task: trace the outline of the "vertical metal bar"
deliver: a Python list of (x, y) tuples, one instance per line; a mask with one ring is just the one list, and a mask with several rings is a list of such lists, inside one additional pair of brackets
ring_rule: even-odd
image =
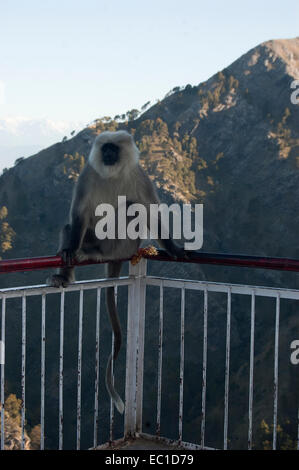
[(205, 443), (205, 429), (206, 407), (206, 390), (207, 384), (206, 380), (207, 370), (207, 356), (208, 322), (208, 291), (206, 286), (204, 292), (204, 325), (203, 348), (203, 360), (202, 383), (202, 407), (201, 412), (202, 416), (201, 427), (201, 447), (203, 450)]
[(277, 421), (278, 399), (278, 365), (279, 343), (279, 328), (280, 306), (280, 296), (277, 292), (276, 301), (276, 313), (275, 328), (275, 332), (274, 367), (274, 400), (273, 433), (273, 445), (272, 443), (273, 450), (276, 450), (277, 438)]
[(255, 323), (255, 293), (253, 290), (251, 297), (251, 321), (250, 344), (250, 366), (249, 389), (249, 394), (248, 417), (249, 421), (248, 426), (248, 450), (252, 450), (252, 432), (253, 420), (252, 416), (253, 404), (253, 383), (254, 361), (254, 345)]
[(158, 354), (158, 385), (157, 408), (157, 412), (156, 433), (158, 437), (160, 435), (161, 415), (161, 400), (162, 378), (162, 371), (163, 349), (163, 281), (161, 281), (160, 286), (160, 302), (159, 325), (159, 331)]
[[(109, 441), (111, 445), (113, 441), (114, 420), (114, 404), (112, 399), (110, 399), (110, 422)], [(114, 333), (112, 332), (111, 352), (112, 358), (111, 363), (112, 383), (113, 386), (114, 384), (114, 357), (113, 359), (114, 353), (114, 341), (115, 343)], [(117, 285), (114, 285), (114, 293), (115, 303), (117, 306), (117, 297), (118, 293), (117, 290)]]
[(65, 300), (65, 292), (63, 289), (61, 293), (60, 314), (60, 341), (59, 364), (59, 450), (63, 450), (63, 379), (64, 357), (64, 322)]
[(1, 366), (1, 450), (4, 450), (5, 446), (5, 386), (4, 388), (5, 380), (5, 324), (6, 302), (6, 298), (2, 296), (2, 308), (1, 331), (1, 340), (3, 344), (3, 353), (4, 357), (2, 358), (3, 360)]
[(77, 389), (77, 442), (76, 446), (77, 450), (80, 450), (81, 436), (81, 385), (82, 363), (82, 337), (83, 315), (83, 291), (84, 290), (80, 289), (79, 310), (79, 320), (78, 343), (78, 366)]
[[(136, 305), (135, 301), (136, 291), (135, 281), (128, 287), (128, 309), (127, 332), (126, 364), (126, 380), (125, 403), (125, 437), (128, 437), (134, 434), (135, 429), (134, 402), (136, 373), (135, 366), (135, 340), (136, 342), (135, 333), (136, 335), (135, 329)], [(130, 265), (129, 269), (130, 271), (130, 276), (134, 277), (137, 271), (136, 266)]]
[(229, 288), (227, 295), (227, 317), (226, 340), (226, 353), (225, 376), (225, 385), (224, 408), (224, 450), (227, 450), (228, 430), (228, 414), (229, 392), (229, 378), (230, 356), (230, 341), (231, 319), (231, 288)]
[(183, 423), (183, 404), (184, 382), (184, 345), (185, 323), (185, 288), (181, 288), (181, 327), (180, 350), (180, 385), (179, 408), (179, 445), (182, 441)]
[(137, 375), (136, 398), (136, 432), (138, 433), (142, 432), (142, 422), (143, 400), (143, 386), (144, 364), (144, 346), (145, 324), (145, 316), (146, 294), (146, 282), (147, 262), (146, 258), (139, 261), (139, 290), (140, 294), (139, 305), (139, 317), (138, 315), (139, 323), (138, 343), (137, 360)]
[(42, 296), (42, 307), (41, 330), (41, 412), (40, 445), (40, 450), (44, 450), (44, 434), (45, 412), (45, 326), (46, 304), (46, 297), (44, 293)]
[(141, 281), (144, 276), (146, 265), (142, 261), (135, 265), (130, 264), (129, 271), (129, 276), (133, 281), (128, 290), (128, 311), (127, 334), (126, 370), (125, 417), (125, 437), (135, 436), (137, 427), (141, 427), (142, 411), (142, 395), (143, 367), (143, 335), (139, 337), (141, 330), (141, 325), (144, 319), (140, 321), (139, 315), (143, 316), (142, 309), (142, 283)]
[[(111, 445), (113, 441), (113, 437), (114, 417), (114, 405), (112, 400), (110, 397), (110, 409), (109, 428), (109, 442)], [(114, 333), (112, 333), (111, 346), (111, 355), (112, 353), (111, 365), (112, 385), (114, 385), (114, 362), (113, 358), (114, 344)]]
[(97, 295), (96, 318), (96, 334), (95, 357), (95, 389), (94, 412), (94, 448), (96, 448), (98, 444), (98, 432), (99, 410), (99, 383), (100, 361), (99, 343), (100, 339), (100, 316), (101, 294), (101, 288), (97, 288)]
[(26, 359), (26, 298), (23, 294), (22, 301), (22, 354), (21, 377), (21, 394), (22, 398), (21, 405), (21, 450), (25, 450), (25, 381)]

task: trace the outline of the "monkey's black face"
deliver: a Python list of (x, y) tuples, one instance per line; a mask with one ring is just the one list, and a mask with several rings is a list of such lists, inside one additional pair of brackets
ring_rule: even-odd
[(112, 143), (105, 143), (102, 147), (101, 149), (102, 153), (102, 160), (105, 165), (111, 166), (116, 164), (119, 160), (119, 154), (120, 150), (118, 146)]

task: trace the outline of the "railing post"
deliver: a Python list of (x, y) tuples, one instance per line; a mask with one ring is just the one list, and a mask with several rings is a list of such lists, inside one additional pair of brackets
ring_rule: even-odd
[(130, 277), (134, 278), (134, 282), (129, 286), (128, 293), (128, 311), (127, 334), (126, 371), (125, 411), (125, 418), (124, 433), (125, 437), (135, 436), (136, 432), (140, 432), (142, 425), (143, 378), (144, 341), (145, 303), (145, 293), (146, 287), (145, 283), (146, 269), (146, 260), (142, 259), (138, 264), (134, 266), (130, 263), (129, 273)]

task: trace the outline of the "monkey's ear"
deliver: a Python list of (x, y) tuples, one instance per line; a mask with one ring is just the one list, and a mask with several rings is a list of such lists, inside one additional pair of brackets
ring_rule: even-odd
[(133, 136), (126, 131), (119, 131), (119, 135), (120, 134), (117, 140), (118, 143), (121, 144), (132, 143), (134, 141)]

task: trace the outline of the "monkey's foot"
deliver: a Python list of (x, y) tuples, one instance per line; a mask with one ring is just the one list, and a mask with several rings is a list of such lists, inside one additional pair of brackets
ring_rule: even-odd
[(65, 276), (59, 274), (55, 274), (46, 279), (46, 284), (52, 287), (58, 288), (61, 287), (66, 287), (70, 284), (70, 280), (65, 277)]

